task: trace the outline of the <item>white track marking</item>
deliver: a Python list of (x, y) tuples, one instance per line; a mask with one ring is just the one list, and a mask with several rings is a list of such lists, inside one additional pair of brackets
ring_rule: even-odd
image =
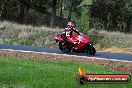
[(27, 53), (25, 52), (30, 53), (35, 53), (42, 54), (46, 54), (50, 55), (50, 54), (54, 55), (58, 55), (71, 56), (84, 58), (95, 59), (106, 60), (110, 60), (108, 61), (112, 60), (110, 61), (115, 61), (128, 62), (132, 62), (132, 61), (122, 60), (114, 59), (100, 58), (95, 57), (81, 56), (74, 55), (64, 54), (52, 53), (42, 52), (28, 51), (20, 50), (6, 49), (0, 49), (1, 50), (14, 51), (20, 52), (24, 52)]

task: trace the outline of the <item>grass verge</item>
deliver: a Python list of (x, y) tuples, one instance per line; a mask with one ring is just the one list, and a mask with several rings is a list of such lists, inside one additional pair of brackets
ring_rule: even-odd
[(78, 68), (80, 65), (84, 67), (85, 68), (87, 73), (96, 73), (103, 74), (107, 73), (111, 74), (116, 73), (121, 73), (119, 72), (113, 71), (111, 68), (100, 66), (92, 64), (88, 64), (80, 62), (70, 62), (54, 60), (49, 60), (31, 59), (26, 59), (10, 57), (0, 57), (0, 88), (98, 88), (132, 88), (132, 83), (128, 84), (89, 84), (83, 85), (81, 86), (76, 83), (76, 77), (78, 70)]

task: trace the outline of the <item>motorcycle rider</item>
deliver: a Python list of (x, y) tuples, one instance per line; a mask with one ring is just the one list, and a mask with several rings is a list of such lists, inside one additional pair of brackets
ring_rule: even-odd
[(77, 44), (79, 42), (77, 41), (72, 39), (73, 33), (74, 32), (75, 32), (80, 35), (82, 33), (78, 32), (80, 31), (75, 28), (74, 29), (74, 25), (73, 22), (70, 21), (69, 23), (68, 21), (67, 28), (65, 28), (64, 33), (67, 40), (71, 43)]

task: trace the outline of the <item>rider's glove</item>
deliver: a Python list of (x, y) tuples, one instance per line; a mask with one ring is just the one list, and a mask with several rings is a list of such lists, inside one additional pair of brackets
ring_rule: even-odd
[(80, 35), (83, 35), (81, 32)]

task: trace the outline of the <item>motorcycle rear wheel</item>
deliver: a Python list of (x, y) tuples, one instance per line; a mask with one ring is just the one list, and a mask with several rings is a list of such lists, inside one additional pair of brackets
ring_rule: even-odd
[(59, 43), (59, 49), (64, 53), (69, 53), (70, 51), (70, 49), (68, 49), (65, 43)]

